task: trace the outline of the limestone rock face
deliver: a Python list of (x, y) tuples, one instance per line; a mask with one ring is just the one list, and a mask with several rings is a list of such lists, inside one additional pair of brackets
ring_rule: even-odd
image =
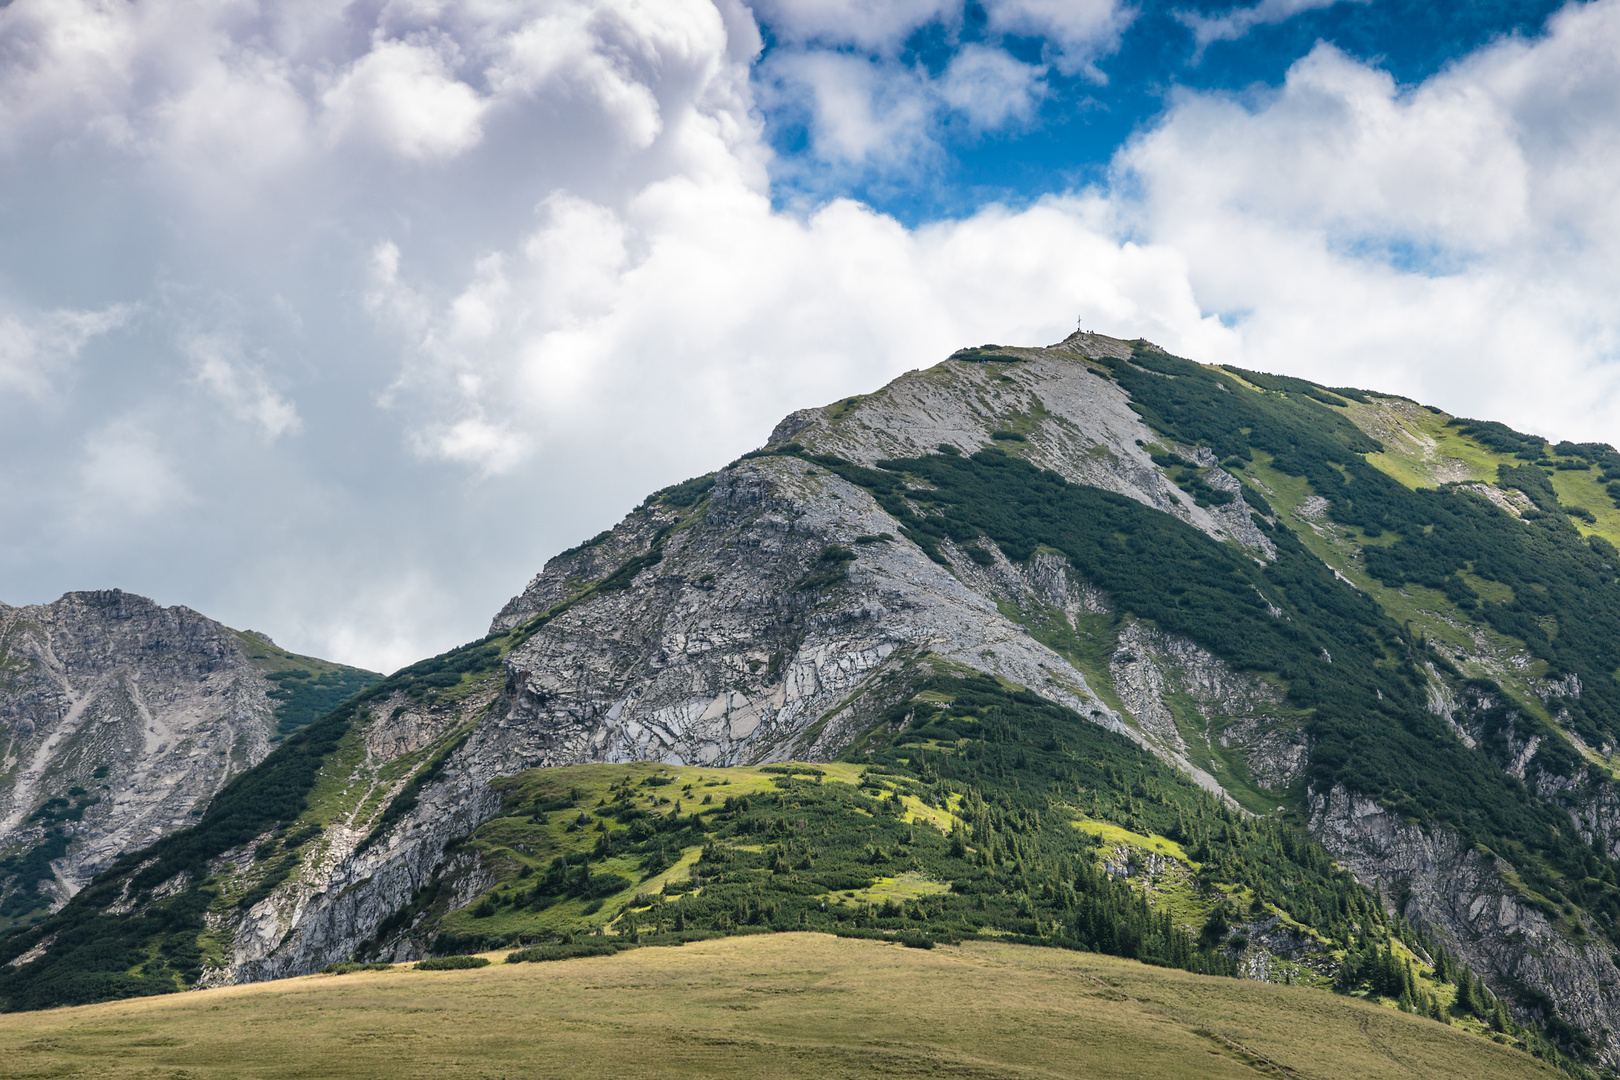
[(277, 731), (277, 684), (266, 677), (267, 664), (253, 656), (288, 656), (262, 636), (238, 633), (185, 607), (164, 607), (134, 594), (113, 590), (69, 593), (52, 604), (0, 608), (0, 855), (21, 856), (24, 872), (0, 876), (5, 887), (2, 925), (60, 905), (121, 852), (136, 850), (196, 820), (194, 816), (230, 777), (264, 758)]
[(134, 850), (194, 820), (190, 814), (231, 776), (265, 756), (276, 725), (270, 683), (255, 669), (234, 632), (184, 607), (163, 608), (145, 598), (115, 591), (70, 593), (52, 604), (16, 608), (0, 605), (0, 737), (4, 746), (0, 786), (0, 847), (11, 849), (38, 843), (55, 831), (69, 841), (54, 863), (55, 881), (45, 886), (56, 900), (63, 900), (121, 851)]
[[(599, 595), (560, 614), (507, 662), (517, 686), (510, 719), (529, 734), (525, 756), (544, 764), (652, 759), (691, 764), (735, 764), (823, 756), (840, 750), (866, 722), (863, 709), (840, 705), (925, 651), (1030, 685), (1083, 712), (1121, 723), (1089, 688), (1083, 675), (1000, 613), (992, 602), (909, 543), (859, 543), (858, 538), (897, 533), (898, 525), (861, 489), (794, 458), (746, 461), (718, 477), (701, 523), (669, 537), (660, 562), (637, 575), (628, 588)], [(801, 587), (831, 544), (856, 553), (837, 587)], [(661, 509), (641, 512), (657, 525), (671, 524), (675, 513)]]
[(1370, 800), (1338, 788), (1309, 794), (1311, 831), (1365, 884), (1377, 886), (1410, 921), (1438, 930), (1450, 947), (1501, 995), (1518, 986), (1535, 988), (1556, 1002), (1560, 1016), (1599, 1036), (1601, 1057), (1612, 1060), (1609, 1040), (1601, 1037), (1620, 1013), (1620, 994), (1612, 952), (1601, 936), (1589, 936), (1582, 944), (1551, 923), (1545, 914), (1526, 903), (1506, 881), (1512, 870), (1505, 862), (1465, 844), (1451, 832), (1408, 824)]
[[(458, 744), (437, 782), (423, 786), (418, 803), (372, 843), (365, 813), (391, 801), (409, 781), (413, 771), (388, 768), (423, 761), (423, 754), (456, 746), (457, 732), (498, 710), (502, 695), (485, 691), (445, 707), (421, 706), (398, 694), (376, 702), (361, 735), (365, 748), (349, 777), (354, 783), (350, 811), (307, 848), (293, 876), (259, 903), (212, 922), (231, 945), (218, 967), (206, 973), (202, 985), (224, 985), (309, 974), (332, 961), (354, 957), (365, 942), (390, 935), (378, 932), (425, 891), (446, 882), (441, 899), (452, 908), (466, 905), (491, 881), (474, 856), (445, 852), (499, 810), (501, 799), (489, 782), (512, 771), (515, 756), (500, 737), (500, 725)], [(382, 955), (403, 960), (420, 958), (427, 943), (410, 939), (408, 919), (386, 943)], [(249, 875), (254, 871), (251, 845), (220, 860)], [(379, 739), (385, 732), (406, 733), (406, 739)]]
[[(513, 712), (533, 734), (532, 755), (544, 763), (655, 758), (688, 763), (732, 764), (836, 752), (859, 727), (861, 707), (835, 708), (924, 650), (1019, 682), (1114, 727), (1178, 752), (1174, 733), (1124, 717), (1098, 697), (1079, 670), (999, 612), (998, 601), (1037, 597), (1071, 621), (1085, 611), (1106, 611), (1106, 599), (1054, 559), (1039, 557), (1023, 570), (999, 555), (988, 569), (960, 557), (941, 567), (908, 542), (859, 542), (899, 533), (899, 526), (866, 492), (799, 459), (748, 459), (716, 474), (701, 526), (680, 529), (663, 544), (661, 558), (622, 589), (565, 611), (508, 662), (519, 688)], [(973, 453), (1015, 428), (1027, 458), (1076, 482), (1106, 488), (1177, 516), (1215, 537), (1239, 542), (1264, 559), (1271, 543), (1255, 528), (1235, 480), (1219, 473), (1239, 497), (1222, 508), (1200, 509), (1153, 464), (1145, 447), (1158, 438), (1130, 408), (1125, 392), (1087, 362), (1093, 356), (1130, 354), (1124, 342), (1079, 333), (1052, 349), (1004, 349), (1022, 360), (1004, 369), (958, 360), (904, 376), (876, 394), (790, 415), (771, 437), (862, 464), (934, 452), (943, 444)], [(495, 617), (491, 632), (509, 629), (557, 605), (650, 548), (659, 530), (675, 527), (676, 510), (654, 506), (638, 512), (593, 545), (559, 556)], [(856, 552), (845, 587), (829, 592), (799, 589), (823, 550), (836, 543)], [(1189, 457), (1212, 456), (1206, 448), (1183, 448)]]

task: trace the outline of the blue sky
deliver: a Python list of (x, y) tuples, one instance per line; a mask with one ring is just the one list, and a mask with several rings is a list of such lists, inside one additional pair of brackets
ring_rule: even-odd
[(508, 4), (15, 0), (0, 8), (0, 568), (0, 602), (41, 603), (72, 589), (118, 586), (269, 633), (290, 647), (387, 670), (481, 634), (492, 613), (557, 551), (612, 524), (646, 493), (757, 447), (784, 413), (879, 386), (968, 342), (1053, 342), (1075, 326), (1154, 341), (1194, 358), (1377, 388), (1557, 437), (1620, 442), (1620, 0), (1568, 3), (1264, 0), (1248, 5), (1067, 0), (659, 0), (513, 0)]
[[(990, 200), (1016, 205), (1054, 192), (1107, 182), (1110, 163), (1122, 143), (1164, 113), (1175, 90), (1261, 96), (1282, 82), (1290, 66), (1321, 41), (1388, 73), (1400, 84), (1419, 84), (1453, 60), (1507, 35), (1534, 35), (1561, 4), (1540, 0), (1508, 0), (1447, 4), (1402, 0), (1320, 2), (1291, 14), (1273, 13), (1232, 36), (1199, 42), (1196, 17), (1211, 23), (1257, 6), (1202, 2), (1138, 4), (1113, 53), (1095, 60), (1095, 71), (1048, 70), (1042, 81), (1049, 90), (1029, 120), (989, 132), (958, 121), (942, 131), (943, 156), (909, 176), (870, 175), (853, 178), (833, 188), (912, 225), (936, 218), (968, 214)], [(899, 63), (939, 77), (965, 44), (992, 45), (1029, 65), (1043, 65), (1046, 40), (1040, 36), (996, 34), (988, 25), (983, 5), (971, 4), (909, 31), (895, 54)], [(807, 154), (815, 119), (804, 108), (790, 104), (764, 111), (767, 139), (778, 157), (775, 194), (780, 205), (826, 197), (830, 191), (794, 168)], [(761, 26), (765, 43), (760, 66), (768, 71), (773, 52), (782, 48), (768, 21)], [(833, 48), (880, 63), (883, 54), (838, 41)]]

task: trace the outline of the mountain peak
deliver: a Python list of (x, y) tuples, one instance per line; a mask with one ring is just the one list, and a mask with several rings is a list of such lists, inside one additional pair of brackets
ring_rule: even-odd
[[(714, 472), (654, 492), (612, 529), (552, 558), (477, 641), (403, 669), (309, 725), (210, 803), (199, 824), (119, 862), (83, 898), (4, 949), (47, 949), (0, 983), (12, 1001), (60, 1001), (79, 954), (43, 945), (60, 926), (121, 956), (123, 925), (103, 917), (133, 894), (189, 912), (162, 941), (193, 961), (130, 978), (129, 992), (302, 974), (352, 957), (407, 956), (587, 931), (617, 936), (760, 926), (1005, 935), (1262, 978), (1297, 978), (1491, 1029), (1545, 1055), (1620, 1062), (1620, 992), (1610, 977), (1620, 932), (1615, 767), (1620, 705), (1620, 456), (1610, 447), (1545, 441), (1373, 392), (1190, 362), (1149, 344), (1079, 332), (1050, 347), (973, 346), (874, 391), (789, 415), (763, 447)], [(274, 658), (268, 639), (241, 633), (250, 655), (298, 684), (307, 658)], [(199, 953), (204, 909), (232, 943)], [(903, 876), (924, 904), (872, 891)]]

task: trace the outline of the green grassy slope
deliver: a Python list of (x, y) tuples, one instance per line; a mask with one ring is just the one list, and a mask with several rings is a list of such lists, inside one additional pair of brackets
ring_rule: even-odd
[[(1311, 779), (1318, 788), (1342, 782), (1407, 815), (1446, 824), (1508, 858), (1529, 885), (1528, 899), (1556, 916), (1566, 901), (1583, 907), (1611, 932), (1620, 926), (1612, 866), (1583, 843), (1563, 806), (1531, 796), (1505, 771), (1507, 737), (1544, 736), (1533, 768), (1554, 780), (1583, 782), (1592, 761), (1574, 741), (1600, 748), (1620, 742), (1620, 681), (1620, 556), (1558, 497), (1559, 474), (1591, 471), (1558, 466), (1545, 443), (1496, 426), (1436, 419), (1407, 424), (1406, 437), (1374, 441), (1351, 417), (1374, 396), (1352, 391), (1255, 386), (1253, 372), (1238, 376), (1139, 347), (1132, 360), (1108, 365), (1148, 422), (1171, 439), (1212, 447), (1234, 472), (1279, 496), (1282, 510), (1277, 569), (1305, 580), (1337, 568), (1358, 588), (1316, 591), (1348, 614), (1330, 672), (1275, 666), (1247, 645), (1210, 647), (1237, 665), (1276, 669), (1288, 683), (1292, 702), (1313, 708)], [(1458, 692), (1500, 693), (1518, 705), (1516, 717), (1500, 705), (1477, 718), (1485, 733), (1481, 752), (1471, 752), (1443, 729), (1422, 695), (1427, 666), (1453, 670)], [(1481, 682), (1488, 669), (1459, 670), (1436, 643), (1472, 644), (1476, 632), (1536, 662), (1517, 679)], [(1574, 675), (1584, 687), (1579, 696), (1529, 693), (1526, 678)], [(1467, 482), (1494, 471), (1494, 483), (1524, 506), (1517, 516), (1500, 509)], [(1574, 449), (1604, 458), (1604, 452), (1560, 444), (1563, 462), (1582, 464)], [(1457, 481), (1419, 487), (1453, 461)], [(1311, 494), (1324, 502), (1314, 518), (1303, 513)], [(1330, 627), (1320, 608), (1309, 613), (1312, 627)], [(1436, 443), (1425, 461), (1418, 434)]]
[(345, 700), (370, 688), (385, 678), (381, 674), (287, 651), (259, 633), (234, 631), (249, 659), (277, 688), (268, 693), (276, 701), (277, 737), (283, 738), (324, 716)]
[[(1403, 921), (1388, 921), (1375, 899), (1291, 826), (1236, 814), (1131, 742), (1019, 688), (924, 661), (913, 671), (911, 690), (839, 763), (723, 769), (650, 764), (577, 766), (527, 772), (503, 781), (505, 808), (466, 843), (495, 882), (474, 904), (451, 908), (451, 882), (431, 881), (381, 935), (411, 923), (413, 936), (441, 953), (562, 941), (574, 948), (676, 943), (705, 936), (797, 929), (931, 944), (974, 939), (1007, 940), (1128, 957), (1195, 971), (1235, 975), (1240, 962), (1275, 979), (1338, 989), (1480, 1031), (1501, 1029), (1535, 1052), (1550, 1052), (1536, 1033), (1519, 1030), (1487, 995), (1470, 1006), (1458, 989), (1466, 977)], [(1251, 949), (1249, 933), (1293, 935), (1287, 956)], [(1157, 868), (1127, 883), (1104, 870), (1128, 862)]]
[(815, 1078), (876, 1076), (1159, 1078), (1286, 1076), (1304, 1078), (1451, 1077), (1496, 1080), (1556, 1075), (1547, 1067), (1485, 1039), (1321, 991), (1199, 976), (1098, 956), (980, 942), (925, 951), (810, 934), (774, 934), (544, 964), (495, 964), (480, 970), (358, 972), (0, 1018), (0, 1078), (186, 1076), (195, 1080), (276, 1080), (299, 1077), (449, 1080), (506, 1076), (628, 1079), (681, 1076)]
[[(442, 953), (600, 935), (602, 942), (674, 943), (700, 936), (808, 928), (927, 944), (987, 938), (1102, 952), (1197, 971), (1235, 974), (1249, 924), (1273, 923), (1301, 939), (1298, 959), (1274, 965), (1273, 977), (1350, 990), (1482, 1032), (1494, 1024), (1531, 1050), (1548, 1051), (1535, 1032), (1520, 1032), (1485, 996), (1470, 1006), (1425, 960), (1438, 954), (1403, 923), (1388, 921), (1372, 896), (1290, 826), (1240, 817), (1133, 743), (1019, 688), (924, 660), (910, 672), (909, 691), (839, 765), (732, 770), (601, 765), (529, 772), (503, 781), (506, 809), (465, 841), (497, 883), (472, 905), (452, 909), (437, 877), (380, 930), (383, 938), (409, 925)], [(217, 799), (202, 827), (169, 839), (114, 869), (54, 919), (3, 946), (6, 959), (51, 934), (58, 935), (46, 956), (0, 973), (0, 993), (12, 1010), (166, 992), (194, 982), (212, 947), (205, 912), (252, 903), (289, 871), (328, 815), (327, 775), (348, 772), (349, 729), (363, 698), (293, 736), (271, 759)], [(205, 860), (278, 822), (299, 822), (311, 815), (310, 827), (278, 829), (276, 843), (260, 844), (253, 881), (206, 874)], [(1102, 869), (1122, 848), (1172, 861), (1155, 875), (1155, 901)], [(118, 915), (105, 911), (110, 898), (151, 890), (190, 866), (194, 875), (185, 891)], [(485, 642), (395, 676), (376, 693), (437, 667), (470, 667), (460, 678), (474, 678), (492, 643)], [(445, 748), (421, 756), (425, 776)]]

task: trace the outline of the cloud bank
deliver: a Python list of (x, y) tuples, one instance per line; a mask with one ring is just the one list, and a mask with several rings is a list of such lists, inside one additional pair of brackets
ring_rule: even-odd
[[(961, 18), (959, 3), (864, 5), (615, 0), (376, 6), (15, 1), (0, 10), (0, 290), (0, 502), (17, 525), (0, 536), (0, 596), (10, 603), (45, 601), (67, 589), (118, 585), (272, 633), (289, 646), (387, 670), (472, 637), (551, 553), (608, 525), (647, 491), (711, 468), (758, 444), (784, 412), (870, 388), (971, 342), (1053, 342), (1075, 326), (1149, 338), (1186, 355), (1390, 390), (1554, 435), (1620, 442), (1614, 407), (1620, 231), (1620, 1), (1566, 8), (1537, 39), (1499, 41), (1414, 87), (1322, 45), (1296, 63), (1281, 86), (1247, 95), (1183, 93), (1116, 154), (1110, 183), (910, 228), (845, 197), (787, 209), (774, 203), (763, 110), (812, 104), (816, 127), (797, 168), (924, 178), (941, 152), (931, 126), (950, 116), (990, 131), (1034, 123), (1047, 70), (1084, 71), (1113, 50), (1131, 15), (1125, 6), (1009, 2), (985, 6), (996, 32), (1044, 37), (1042, 64), (1021, 62), (992, 42), (963, 46), (932, 76), (898, 59), (910, 32)], [(781, 43), (763, 64), (758, 15)]]

